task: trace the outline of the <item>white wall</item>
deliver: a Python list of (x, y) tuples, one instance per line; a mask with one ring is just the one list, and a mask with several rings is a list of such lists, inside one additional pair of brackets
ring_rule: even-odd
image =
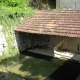
[(71, 10), (80, 10), (80, 0), (56, 0), (56, 8), (58, 9)]

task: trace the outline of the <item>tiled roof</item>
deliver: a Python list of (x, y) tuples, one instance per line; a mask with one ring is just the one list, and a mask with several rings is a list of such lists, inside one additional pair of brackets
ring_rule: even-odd
[(47, 10), (42, 10), (44, 11), (39, 11), (31, 18), (23, 23), (18, 27), (14, 30), (17, 31), (31, 33), (41, 34), (54, 35), (62, 36), (73, 37), (80, 37), (80, 10), (71, 10), (61, 11)]

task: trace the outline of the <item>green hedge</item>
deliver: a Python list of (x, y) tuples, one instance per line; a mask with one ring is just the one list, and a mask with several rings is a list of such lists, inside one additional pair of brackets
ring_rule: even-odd
[(27, 4), (28, 4), (30, 0), (0, 0), (0, 3), (3, 5), (13, 7), (24, 6), (22, 7), (27, 6)]

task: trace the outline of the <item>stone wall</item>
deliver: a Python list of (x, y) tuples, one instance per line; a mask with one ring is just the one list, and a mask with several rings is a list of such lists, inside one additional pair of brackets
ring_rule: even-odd
[(55, 47), (65, 39), (65, 37), (55, 36), (50, 36), (49, 39), (49, 45), (51, 49), (55, 49), (53, 48)]
[(78, 53), (76, 52), (80, 52), (80, 38), (70, 38), (66, 37), (54, 36), (45, 35), (35, 34), (31, 34), (19, 32), (16, 32), (16, 38), (19, 50), (22, 51), (26, 50), (27, 49), (35, 49), (33, 48), (38, 47), (47, 49), (48, 48), (54, 50), (55, 47), (57, 47), (62, 50), (66, 51), (66, 50), (74, 52)]
[(67, 50), (69, 50), (76, 53), (79, 52), (80, 52), (80, 48), (79, 50), (80, 46), (80, 38), (65, 38), (65, 41), (64, 39), (62, 49)]
[(17, 42), (19, 50), (20, 51), (24, 51), (24, 50), (33, 48), (37, 46), (41, 47), (45, 46), (44, 47), (48, 46), (49, 40), (48, 42), (49, 39), (47, 35), (43, 35), (35, 34), (31, 34), (19, 32), (15, 32)]
[(29, 34), (20, 32), (15, 32), (16, 39), (19, 51), (22, 51), (26, 50), (26, 49), (31, 47), (31, 40)]
[(24, 51), (24, 50), (33, 48), (37, 47), (44, 48), (49, 48), (53, 50), (55, 46), (59, 44), (60, 42), (64, 40), (64, 37), (54, 36), (45, 35), (37, 34), (31, 34), (19, 32), (17, 32), (15, 33), (18, 46), (18, 47), (20, 51)]

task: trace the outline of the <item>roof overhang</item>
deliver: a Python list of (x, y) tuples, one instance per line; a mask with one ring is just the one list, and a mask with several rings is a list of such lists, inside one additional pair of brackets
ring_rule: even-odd
[(80, 10), (69, 10), (61, 11), (47, 10), (41, 10), (43, 11), (39, 11), (33, 16), (31, 16), (33, 17), (29, 19), (22, 23), (20, 26), (15, 29), (15, 31), (22, 32), (37, 34), (41, 34), (52, 35), (62, 36), (73, 37), (80, 37)]

